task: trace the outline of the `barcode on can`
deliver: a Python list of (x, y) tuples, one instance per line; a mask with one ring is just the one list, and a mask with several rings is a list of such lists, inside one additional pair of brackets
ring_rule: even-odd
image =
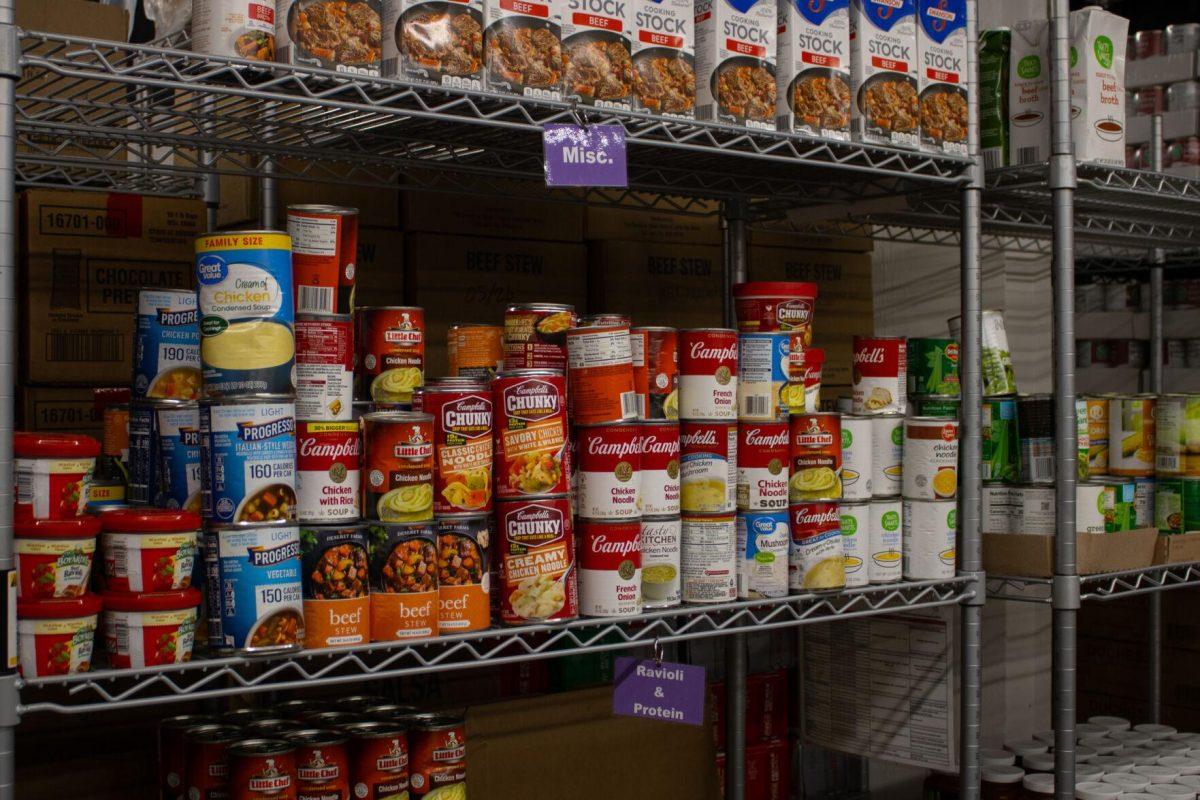
[(759, 418), (767, 416), (771, 410), (769, 407), (769, 398), (762, 396), (746, 396), (743, 398), (742, 417), (748, 417)]
[(296, 309), (297, 313), (330, 313), (335, 310), (334, 299), (334, 287), (309, 286), (301, 285), (298, 288), (298, 293)]
[(625, 419), (634, 419), (644, 416), (645, 410), (642, 405), (642, 397), (636, 392), (621, 392), (621, 403), (622, 413)]
[(1021, 165), (1028, 164), (1037, 163), (1043, 160), (1040, 147), (1035, 145), (1026, 147), (1017, 148), (1017, 164)]

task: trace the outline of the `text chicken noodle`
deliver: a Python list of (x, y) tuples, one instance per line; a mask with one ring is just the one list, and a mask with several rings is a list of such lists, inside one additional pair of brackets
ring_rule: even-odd
[(370, 612), (369, 569), (366, 530), (361, 524), (343, 525), (302, 525), (300, 529), (300, 549), (302, 569), (306, 646), (314, 648), (360, 644), (368, 641)]
[(357, 368), (359, 381), (357, 398), (388, 403), (410, 403), (414, 387), (424, 384), (425, 333), (424, 310), (418, 307), (372, 307), (362, 306), (355, 309), (356, 327)]
[(467, 741), (464, 718), (458, 715), (441, 713), (422, 713), (409, 716), (410, 770), (410, 785), (414, 797), (426, 800), (465, 800)]
[(373, 412), (363, 417), (365, 454), (364, 467), (365, 471), (363, 513), (369, 519), (377, 519), (382, 522), (409, 522), (433, 519), (433, 483), (434, 461), (433, 424), (431, 415), (411, 412)]
[(570, 487), (565, 382), (562, 373), (550, 370), (515, 370), (499, 374), (492, 385), (493, 407), (496, 411), (495, 434), (495, 455), (497, 476), (496, 497), (500, 499), (542, 495), (565, 494)]
[(443, 634), (485, 629), (490, 625), (490, 578), (491, 519), (487, 514), (455, 517), (442, 517), (437, 520), (437, 559), (439, 598), (439, 631)]
[(281, 62), (325, 68), (347, 73), (368, 76), (379, 76), (383, 49), (382, 16), (382, 0), (281, 0), (278, 4), (276, 35)]
[(368, 527), (371, 555), (371, 637), (373, 641), (389, 641), (432, 636), (438, 633), (438, 608), (439, 604), (436, 529), (432, 522), (389, 525), (374, 523)]
[(574, 535), (569, 504), (566, 498), (548, 498), (540, 500), (504, 501), (497, 504), (498, 551), (500, 583), (501, 620), (507, 625), (518, 625), (536, 621), (562, 621), (575, 618), (578, 613), (578, 594)]
[(486, 383), (463, 379), (438, 379), (414, 392), (414, 409), (430, 414), (433, 420), (434, 450), (434, 514), (439, 515), (490, 512), (494, 495), (492, 486), (494, 421), (492, 391)]
[(296, 455), (296, 429), (294, 405), (290, 400), (273, 396), (262, 396), (222, 402), (206, 401), (201, 404), (200, 415), (202, 494), (202, 512), (207, 520), (216, 524), (245, 523), (272, 523), (294, 520), (296, 503), (295, 473)]
[(292, 526), (247, 526), (221, 529), (216, 533), (219, 566), (221, 650), (225, 652), (272, 652), (301, 648), (305, 639), (301, 571), (299, 528)]

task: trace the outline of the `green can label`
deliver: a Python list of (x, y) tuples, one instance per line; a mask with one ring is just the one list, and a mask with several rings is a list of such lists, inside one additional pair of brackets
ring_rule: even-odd
[(1161, 534), (1179, 534), (1184, 532), (1183, 497), (1183, 481), (1176, 479), (1159, 479), (1155, 496), (1154, 511), (1154, 523)]
[(945, 396), (911, 395), (914, 416), (922, 416), (954, 419), (958, 419), (961, 402), (958, 397)]
[(913, 395), (925, 394), (958, 396), (960, 392), (959, 371), (959, 345), (954, 339), (910, 338), (907, 344), (908, 394)]
[(983, 480), (1014, 482), (1018, 481), (1019, 463), (1019, 453), (1017, 439), (1016, 414), (1016, 403), (1014, 398), (985, 398), (982, 408), (982, 464)]

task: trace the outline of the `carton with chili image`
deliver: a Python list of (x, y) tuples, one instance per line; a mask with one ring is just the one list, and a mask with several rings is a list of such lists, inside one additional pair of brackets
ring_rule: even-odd
[(490, 624), (490, 578), (489, 574), (491, 529), (491, 515), (473, 515), (460, 517), (439, 518), (437, 522), (437, 557), (439, 596), (439, 609), (438, 620), (440, 633), (458, 633), (486, 629)]
[(301, 525), (300, 544), (306, 638), (306, 645), (311, 648), (319, 648), (360, 644), (369, 641), (370, 617), (368, 550), (365, 526), (355, 524), (340, 525)]
[(438, 590), (436, 528), (433, 522), (396, 524), (372, 523), (368, 529), (370, 548), (370, 628), (372, 641), (391, 641), (432, 636), (438, 634)]

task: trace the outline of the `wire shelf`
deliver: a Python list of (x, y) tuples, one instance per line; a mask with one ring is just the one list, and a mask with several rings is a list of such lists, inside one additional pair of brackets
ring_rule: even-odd
[[(1080, 576), (1081, 601), (1105, 601), (1191, 586), (1200, 586), (1200, 561), (1099, 574)], [(1052, 579), (989, 575), (987, 579), (987, 596), (992, 599), (1042, 603), (1051, 603)]]
[(944, 581), (915, 581), (766, 600), (741, 601), (727, 604), (688, 606), (648, 613), (627, 620), (582, 619), (560, 625), (535, 625), (445, 636), (419, 641), (382, 643), (351, 649), (309, 650), (281, 657), (226, 657), (138, 670), (104, 670), (68, 676), (29, 679), (20, 683), (20, 714), (47, 712), (70, 714), (324, 685), (352, 683), (455, 669), (537, 660), (572, 654), (604, 652), (753, 631), (757, 632), (819, 622), (955, 604), (972, 595), (965, 577)]

